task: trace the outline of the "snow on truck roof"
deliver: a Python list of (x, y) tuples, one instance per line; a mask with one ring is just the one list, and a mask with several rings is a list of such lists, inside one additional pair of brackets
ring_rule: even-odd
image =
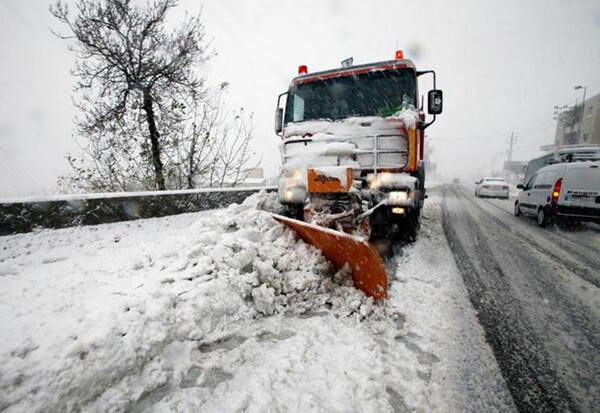
[(407, 68), (416, 71), (416, 67), (411, 59), (399, 59), (393, 60), (359, 65), (344, 68), (336, 68), (318, 72), (303, 74), (296, 77), (292, 80), (292, 84), (298, 84), (337, 77), (341, 77), (360, 74), (374, 71)]

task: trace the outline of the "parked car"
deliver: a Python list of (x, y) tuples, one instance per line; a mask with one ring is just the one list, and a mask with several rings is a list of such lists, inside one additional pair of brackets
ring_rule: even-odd
[(508, 199), (509, 197), (509, 185), (505, 182), (503, 178), (495, 178), (491, 177), (489, 178), (483, 178), (475, 183), (476, 184), (475, 191), (475, 196), (480, 197), (495, 197), (499, 198)]
[(600, 223), (600, 162), (587, 162), (559, 163), (540, 168), (529, 180), (525, 186), (521, 185), (516, 186), (523, 191), (519, 194), (514, 206), (514, 214), (518, 216), (523, 214), (536, 217), (538, 226), (543, 227), (555, 220), (566, 222), (591, 221)]

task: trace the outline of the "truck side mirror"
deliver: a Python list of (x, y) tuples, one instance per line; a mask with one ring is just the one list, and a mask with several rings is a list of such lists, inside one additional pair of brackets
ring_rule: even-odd
[(275, 132), (278, 134), (282, 132), (283, 126), (283, 109), (281, 108), (277, 108), (275, 114)]
[(443, 94), (442, 90), (435, 89), (428, 91), (428, 113), (432, 115), (437, 115), (442, 113), (443, 105)]

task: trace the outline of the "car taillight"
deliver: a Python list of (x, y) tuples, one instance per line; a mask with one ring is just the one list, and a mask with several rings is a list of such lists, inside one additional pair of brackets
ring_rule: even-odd
[(555, 183), (551, 198), (551, 204), (554, 208), (557, 204), (558, 200), (560, 193), (562, 182), (562, 178), (559, 178)]
[(482, 187), (487, 189), (488, 187), (489, 189), (489, 185), (482, 185)]
[(509, 186), (504, 185), (503, 188), (504, 190), (508, 190), (509, 188)]

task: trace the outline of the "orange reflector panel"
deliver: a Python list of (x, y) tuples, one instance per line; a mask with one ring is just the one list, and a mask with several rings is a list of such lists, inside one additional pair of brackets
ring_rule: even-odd
[(337, 231), (278, 215), (273, 215), (275, 219), (295, 231), (303, 241), (321, 250), (324, 256), (338, 269), (342, 269), (346, 263), (350, 266), (355, 286), (367, 295), (377, 300), (387, 298), (387, 276), (383, 262), (378, 252), (365, 240), (360, 237), (347, 234)]
[(348, 192), (352, 185), (352, 169), (347, 167), (344, 182), (338, 178), (323, 174), (314, 169), (308, 169), (308, 193), (344, 193)]

